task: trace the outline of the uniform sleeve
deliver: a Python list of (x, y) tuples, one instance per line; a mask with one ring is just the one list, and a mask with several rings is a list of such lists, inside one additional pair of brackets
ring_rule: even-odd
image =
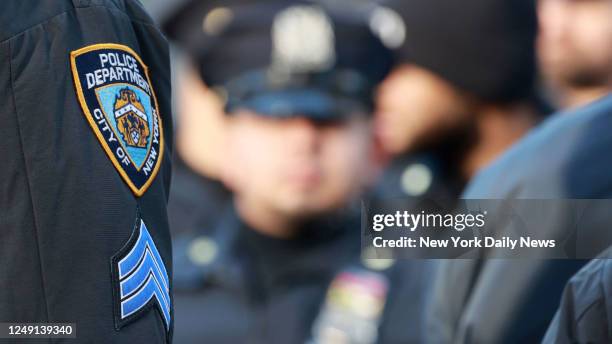
[(564, 290), (560, 305), (542, 343), (610, 343), (612, 339), (612, 318), (612, 288), (612, 265), (609, 259), (596, 259), (586, 266), (569, 281)]
[[(0, 155), (3, 164), (0, 171), (0, 322), (76, 323), (79, 342), (165, 343), (172, 339), (172, 267), (170, 237), (166, 209), (170, 172), (172, 127), (168, 46), (164, 37), (145, 16), (136, 14), (135, 1), (119, 0), (24, 0), (3, 2), (0, 24)], [(116, 120), (120, 104), (115, 101), (121, 91), (138, 92), (129, 108), (134, 118), (139, 115), (147, 121), (148, 129), (138, 128), (147, 138), (145, 147), (151, 147), (160, 138), (152, 136), (158, 128), (157, 113), (161, 119), (164, 154), (157, 155), (157, 173), (149, 173), (142, 194), (135, 194), (113, 158), (120, 149), (108, 149), (110, 139), (119, 140), (122, 129), (109, 124)], [(91, 102), (86, 104), (78, 93), (89, 91), (75, 81), (79, 76), (94, 83), (103, 76), (98, 65), (104, 62), (121, 69), (124, 79), (89, 89)], [(139, 277), (131, 295), (120, 281), (129, 272), (152, 266), (156, 267), (155, 284)], [(143, 164), (138, 173), (142, 174), (148, 161), (131, 152), (130, 169), (137, 161)], [(134, 267), (121, 269), (119, 260), (128, 256)], [(75, 67), (76, 52), (82, 52), (80, 65)], [(125, 140), (122, 153), (137, 151), (128, 147)], [(151, 157), (153, 149), (148, 149), (145, 157)]]
[(35, 221), (28, 177), (21, 140), (20, 131), (14, 100), (13, 75), (11, 60), (11, 41), (0, 41), (0, 157), (2, 166), (0, 172), (0, 322), (43, 322), (47, 320), (47, 307), (44, 293), (40, 262), (38, 254), (38, 233)]

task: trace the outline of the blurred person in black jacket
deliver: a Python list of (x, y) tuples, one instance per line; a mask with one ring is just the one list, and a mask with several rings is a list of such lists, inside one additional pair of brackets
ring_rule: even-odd
[(548, 109), (539, 97), (536, 81), (537, 76), (534, 44), (537, 27), (534, 4), (524, 1), (514, 3), (505, 1), (473, 1), (468, 4), (448, 1), (387, 1), (386, 5), (398, 12), (400, 21), (397, 25), (398, 42), (396, 52), (398, 64), (379, 88), (377, 100), (377, 132), (385, 149), (393, 154), (431, 152), (443, 163), (443, 170), (461, 187), (483, 167), (487, 165), (539, 122)]

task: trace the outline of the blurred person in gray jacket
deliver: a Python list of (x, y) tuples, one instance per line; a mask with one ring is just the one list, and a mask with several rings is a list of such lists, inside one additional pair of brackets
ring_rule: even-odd
[[(455, 260), (442, 263), (438, 276), (430, 321), (430, 333), (440, 342), (478, 343), (540, 341), (556, 311), (565, 284), (573, 274), (585, 264), (584, 260), (510, 259), (490, 259), (486, 260)], [(555, 115), (527, 136), (489, 167), (476, 176), (462, 196), (467, 199), (537, 199), (556, 200), (579, 199), (612, 199), (612, 179), (608, 172), (612, 167), (609, 159), (602, 159), (612, 148), (612, 137), (608, 134), (612, 128), (612, 95), (588, 105)], [(609, 233), (610, 213), (607, 207), (595, 207), (588, 216), (583, 229), (578, 225), (577, 232), (586, 231), (592, 233)], [(564, 222), (564, 211), (554, 213), (557, 218), (547, 218), (546, 225), (550, 228), (540, 227), (541, 231), (554, 232), (559, 224), (573, 226)], [(584, 297), (598, 297), (586, 289)], [(602, 240), (601, 251), (610, 244)], [(560, 326), (575, 326), (568, 322)]]

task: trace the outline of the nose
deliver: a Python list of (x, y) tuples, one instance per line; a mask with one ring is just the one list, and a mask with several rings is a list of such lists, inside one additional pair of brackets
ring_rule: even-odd
[(313, 153), (317, 152), (320, 146), (320, 131), (318, 126), (310, 119), (303, 117), (297, 117), (291, 120), (291, 124), (288, 129), (287, 132), (289, 139), (287, 143), (292, 145), (294, 149), (293, 150), (300, 153)]

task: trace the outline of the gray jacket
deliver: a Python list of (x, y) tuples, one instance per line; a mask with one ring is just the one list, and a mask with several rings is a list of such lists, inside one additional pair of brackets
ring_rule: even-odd
[(612, 247), (583, 268), (574, 276), (570, 280), (564, 290), (560, 306), (544, 338), (543, 343), (612, 343)]
[[(428, 325), (431, 341), (442, 343), (475, 343), (532, 342), (541, 340), (558, 305), (565, 282), (586, 262), (575, 260), (513, 260), (493, 259), (484, 261), (476, 260), (458, 260), (441, 262)], [(612, 160), (608, 159), (612, 146), (612, 97), (609, 96), (588, 106), (553, 116), (476, 177), (464, 193), (463, 198), (472, 199), (537, 199), (612, 198)]]

